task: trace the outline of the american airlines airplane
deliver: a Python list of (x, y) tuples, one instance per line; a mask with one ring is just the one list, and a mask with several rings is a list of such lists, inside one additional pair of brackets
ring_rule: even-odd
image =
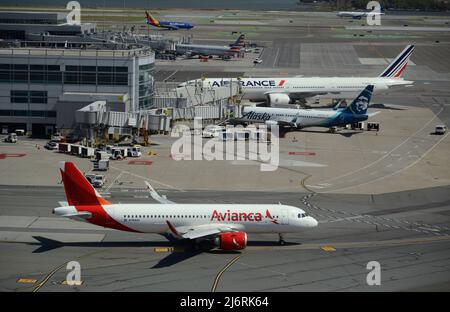
[(236, 41), (228, 46), (213, 45), (197, 44), (177, 44), (175, 47), (176, 53), (180, 55), (185, 55), (189, 57), (198, 56), (196, 55), (207, 56), (232, 57), (239, 53), (245, 45), (245, 37), (242, 33)]
[(341, 11), (336, 14), (339, 17), (350, 17), (354, 19), (362, 19), (363, 17), (379, 15), (382, 15), (386, 14), (382, 12), (366, 11)]
[(168, 234), (179, 239), (193, 242), (198, 245), (215, 247), (224, 250), (237, 250), (244, 249), (247, 244), (247, 233), (279, 233), (279, 244), (284, 244), (283, 234), (300, 232), (306, 229), (315, 227), (319, 224), (313, 217), (309, 216), (301, 209), (292, 206), (269, 204), (265, 205), (217, 204), (176, 204), (164, 197), (159, 196), (147, 182), (150, 193), (160, 204), (114, 204), (101, 197), (72, 162), (60, 162), (60, 169), (67, 199), (67, 202), (61, 202), (63, 206), (53, 209), (53, 213), (59, 216), (91, 223), (100, 226), (130, 232)]
[(408, 45), (388, 66), (378, 77), (301, 77), (279, 78), (244, 78), (240, 79), (224, 78), (208, 78), (203, 81), (196, 80), (192, 80), (182, 83), (177, 87), (183, 87), (186, 85), (195, 85), (199, 83), (212, 88), (228, 85), (233, 82), (238, 82), (241, 86), (242, 98), (254, 101), (265, 101), (272, 106), (293, 103), (297, 100), (302, 100), (316, 96), (322, 96), (343, 99), (356, 97), (362, 89), (369, 85), (373, 85), (376, 92), (386, 92), (392, 87), (410, 85), (414, 82), (405, 80), (401, 76), (407, 65), (410, 57), (414, 49), (414, 45)]
[(336, 126), (342, 126), (368, 120), (367, 110), (372, 96), (373, 89), (373, 85), (369, 85), (356, 97), (348, 107), (343, 109), (336, 110), (299, 109), (279, 108), (257, 107), (244, 107), (243, 114), (239, 121), (254, 123), (264, 123), (269, 126), (272, 125), (287, 126), (299, 129), (309, 127), (323, 127), (330, 128)]

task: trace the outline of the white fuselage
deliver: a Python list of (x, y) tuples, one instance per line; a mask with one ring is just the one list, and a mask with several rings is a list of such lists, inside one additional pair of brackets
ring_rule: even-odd
[(281, 123), (294, 123), (298, 125), (298, 127), (306, 127), (326, 125), (328, 121), (335, 117), (339, 114), (339, 111), (331, 110), (303, 109), (272, 108), (250, 106), (252, 107), (244, 107), (242, 120), (250, 122), (269, 122), (273, 121)]
[(385, 14), (381, 12), (372, 11), (368, 12), (367, 12), (347, 11), (341, 11), (336, 14), (339, 17), (345, 17), (360, 18), (370, 16), (380, 16)]
[(323, 96), (327, 98), (354, 98), (368, 85), (374, 85), (375, 92), (382, 92), (388, 90), (391, 86), (396, 86), (412, 84), (412, 82), (399, 78), (375, 77), (296, 77), (292, 78), (243, 78), (239, 80), (232, 78), (208, 78), (203, 81), (199, 80), (192, 80), (184, 83), (179, 86), (201, 84), (205, 87), (215, 88), (228, 85), (231, 83), (239, 83), (241, 86), (242, 98), (256, 101), (266, 101), (268, 94), (287, 94), (292, 99), (296, 99), (307, 98), (315, 96)]
[[(206, 229), (212, 227), (217, 228), (218, 225), (235, 230), (244, 231), (248, 233), (285, 233), (298, 232), (304, 229), (317, 226), (317, 221), (313, 218), (305, 215), (303, 210), (292, 206), (282, 205), (262, 205), (198, 204), (113, 204), (102, 206), (107, 214), (107, 218), (111, 218), (110, 223), (117, 222), (126, 227), (135, 231), (147, 233), (163, 233), (168, 232), (168, 220), (175, 228), (187, 228), (192, 227)], [(67, 206), (53, 209), (55, 214), (62, 215), (83, 211), (83, 206)], [(105, 226), (108, 227), (108, 220), (105, 220)]]
[(176, 44), (176, 52), (179, 54), (185, 54), (194, 56), (195, 55), (201, 55), (231, 56), (237, 52), (231, 52), (229, 46), (202, 45), (195, 44)]

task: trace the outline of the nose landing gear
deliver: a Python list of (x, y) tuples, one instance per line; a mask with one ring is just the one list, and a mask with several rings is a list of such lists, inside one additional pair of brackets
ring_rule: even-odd
[(278, 241), (279, 245), (283, 246), (286, 243), (284, 239), (284, 235), (281, 233), (279, 233), (278, 236), (279, 236), (279, 240)]

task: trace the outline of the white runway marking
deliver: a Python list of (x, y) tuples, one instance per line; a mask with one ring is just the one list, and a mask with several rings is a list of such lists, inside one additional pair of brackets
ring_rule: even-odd
[(140, 179), (149, 181), (172, 189), (177, 190), (181, 192), (185, 192), (185, 190), (178, 188), (168, 184), (163, 183), (153, 179), (151, 179), (148, 177), (141, 176), (137, 174), (132, 173), (114, 166), (109, 166), (112, 168), (118, 171), (140, 178)]
[(277, 62), (280, 50), (280, 48), (277, 48), (277, 52), (273, 63), (272, 67), (275, 67), (276, 62)]
[[(438, 117), (443, 110), (443, 108), (441, 108), (439, 112), (436, 114), (418, 130), (411, 135), (384, 155), (377, 160), (362, 167), (344, 174), (327, 179), (321, 182), (327, 182), (340, 179), (343, 177), (345, 177), (361, 171), (374, 165), (380, 162), (384, 159), (391, 155), (393, 156), (392, 153), (400, 147), (407, 143), (410, 140), (423, 130)], [(416, 144), (415, 148), (419, 147)]]
[[(449, 132), (424, 153), (424, 154), (412, 163), (411, 164), (396, 171), (386, 175), (370, 181), (368, 181), (364, 183), (358, 184), (358, 186), (362, 186), (390, 177), (406, 170), (412, 167), (422, 160), (425, 157), (441, 142), (447, 137), (450, 132)], [(355, 186), (350, 186), (342, 188), (333, 190), (332, 192), (340, 191), (354, 187)]]

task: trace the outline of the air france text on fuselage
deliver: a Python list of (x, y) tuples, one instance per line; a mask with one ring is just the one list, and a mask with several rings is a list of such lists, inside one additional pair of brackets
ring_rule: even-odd
[[(280, 87), (284, 84), (284, 80), (280, 81), (277, 86), (277, 84), (275, 80), (240, 80), (239, 83), (242, 87)], [(232, 83), (228, 80), (216, 80), (211, 83), (212, 88), (213, 87), (217, 87), (226, 86)]]

